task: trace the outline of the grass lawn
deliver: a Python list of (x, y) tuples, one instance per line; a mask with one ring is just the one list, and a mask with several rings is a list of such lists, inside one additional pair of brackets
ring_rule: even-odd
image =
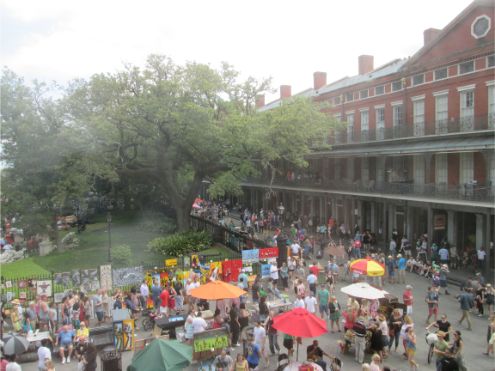
[(0, 268), (0, 274), (5, 277), (12, 278), (24, 277), (29, 274), (33, 276), (38, 275), (49, 273), (49, 271), (34, 262), (33, 258), (29, 258), (21, 260), (8, 264), (2, 264)]
[[(47, 271), (56, 272), (65, 272), (75, 269), (97, 268), (98, 266), (106, 263), (108, 258), (108, 233), (107, 224), (104, 218), (95, 219), (95, 223), (87, 225), (86, 230), (78, 235), (80, 243), (78, 248), (60, 252), (56, 251), (46, 256), (35, 256), (9, 264), (5, 264), (0, 267), (0, 274), (7, 278), (24, 277), (43, 273)], [(161, 235), (158, 231), (152, 232), (153, 228), (149, 228), (151, 220), (134, 215), (123, 214), (121, 215), (114, 215), (111, 230), (111, 242), (113, 247), (124, 244), (131, 247), (132, 255), (132, 261), (131, 266), (145, 265), (163, 266), (165, 257), (148, 250), (147, 243), (152, 239)], [(233, 258), (234, 254), (231, 250), (220, 245), (216, 245), (199, 253), (213, 255), (220, 254), (215, 259)], [(62, 231), (61, 238), (66, 234)]]

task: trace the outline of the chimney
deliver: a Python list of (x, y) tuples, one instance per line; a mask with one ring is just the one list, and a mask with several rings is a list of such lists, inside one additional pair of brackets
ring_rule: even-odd
[(368, 74), (366, 73), (372, 72), (374, 68), (373, 63), (374, 65), (374, 57), (370, 55), (361, 55), (358, 57), (359, 71), (359, 75)]
[(438, 35), (441, 31), (440, 29), (430, 28), (428, 29), (427, 29), (423, 32), (424, 38), (424, 46), (431, 43)]
[(261, 95), (256, 95), (255, 102), (255, 106), (257, 109), (262, 107), (265, 106), (265, 95), (263, 94), (259, 94)]
[(280, 88), (280, 99), (284, 99), (292, 97), (291, 96), (291, 86), (289, 85), (281, 85)]
[(313, 76), (314, 80), (314, 90), (318, 90), (319, 89), (327, 84), (327, 76), (325, 72), (314, 72)]

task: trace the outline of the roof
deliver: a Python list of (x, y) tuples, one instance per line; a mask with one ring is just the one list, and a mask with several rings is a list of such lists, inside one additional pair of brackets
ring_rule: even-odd
[[(282, 99), (278, 99), (269, 103), (258, 109), (258, 112), (262, 112), (268, 110), (278, 107), (281, 105)], [(292, 96), (293, 97), (310, 97), (314, 95), (313, 93), (314, 89), (310, 88), (307, 89)], [(289, 99), (291, 98), (286, 98)]]
[(490, 133), (474, 137), (459, 137), (453, 138), (449, 136), (433, 137), (434, 140), (425, 140), (427, 137), (422, 137), (420, 142), (412, 138), (404, 143), (404, 140), (394, 140), (387, 143), (376, 143), (379, 145), (371, 145), (371, 143), (357, 147), (348, 145), (342, 146), (334, 146), (331, 151), (314, 152), (307, 157), (319, 157), (323, 155), (330, 155), (333, 157), (365, 156), (390, 155), (396, 156), (409, 154), (410, 155), (426, 153), (441, 153), (465, 151), (494, 150), (495, 146), (492, 130)]
[(407, 59), (396, 59), (378, 68), (367, 74), (358, 75), (344, 78), (323, 87), (318, 90), (315, 95), (319, 95), (338, 90), (343, 88), (362, 83), (370, 81), (378, 78), (397, 73), (401, 68), (407, 61)]
[(425, 45), (420, 49), (409, 59), (407, 64), (410, 65), (417, 61), (419, 58), (429, 50), (435, 47), (443, 38), (449, 34), (449, 32), (457, 26), (472, 10), (479, 6), (489, 6), (493, 7), (493, 0), (475, 0), (467, 7), (456, 17), (448, 24), (439, 33), (432, 42)]

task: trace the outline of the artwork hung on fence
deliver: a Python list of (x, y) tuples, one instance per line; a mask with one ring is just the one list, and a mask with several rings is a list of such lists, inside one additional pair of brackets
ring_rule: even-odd
[(26, 300), (27, 296), (27, 293), (25, 292), (19, 292), (19, 299), (24, 300)]
[(99, 279), (98, 276), (98, 270), (96, 269), (85, 269), (80, 271), (81, 285), (82, 288), (86, 291), (93, 291), (99, 289), (100, 285)]
[(5, 281), (5, 287), (8, 288), (12, 288), (12, 281), (8, 280), (9, 281)]
[(27, 281), (25, 280), (19, 280), (18, 283), (18, 287), (22, 289), (26, 288), (27, 286)]
[(111, 290), (112, 288), (112, 272), (111, 265), (101, 265), (100, 268), (100, 286), (102, 289)]
[(48, 297), (52, 296), (52, 282), (49, 280), (40, 280), (38, 281), (37, 282), (37, 295)]
[[(81, 282), (81, 276), (79, 270), (72, 270), (71, 274), (70, 275), (73, 287), (74, 286), (80, 286)], [(64, 272), (63, 274), (65, 274)]]
[(67, 287), (71, 286), (72, 282), (71, 273), (69, 272), (64, 272), (60, 273), (55, 273), (54, 278), (54, 283), (58, 285), (62, 285), (63, 287)]
[(118, 287), (134, 284), (140, 283), (144, 278), (144, 271), (142, 266), (137, 267), (132, 267), (116, 269), (112, 269), (113, 286)]
[(7, 292), (6, 293), (6, 298), (9, 303), (12, 299), (13, 301), (14, 296), (13, 292), (9, 291)]

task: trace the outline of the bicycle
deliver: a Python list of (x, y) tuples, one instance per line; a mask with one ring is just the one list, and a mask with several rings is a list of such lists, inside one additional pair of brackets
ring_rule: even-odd
[(428, 330), (426, 330), (425, 339), (426, 342), (429, 346), (427, 356), (427, 363), (430, 364), (434, 354), (434, 349), (435, 345), (438, 340), (438, 336), (436, 334), (436, 330), (435, 332), (431, 332)]

